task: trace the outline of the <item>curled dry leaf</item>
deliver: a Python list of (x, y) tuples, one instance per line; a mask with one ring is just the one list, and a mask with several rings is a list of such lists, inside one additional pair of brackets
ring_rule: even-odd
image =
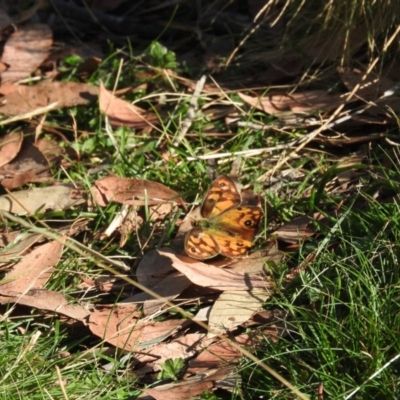
[(152, 388), (143, 389), (144, 392), (157, 400), (185, 400), (195, 398), (206, 390), (210, 390), (216, 386), (216, 383), (226, 379), (230, 375), (236, 375), (234, 366), (226, 365), (217, 369), (206, 371), (201, 375), (188, 378), (186, 381), (177, 383), (170, 383)]
[(383, 94), (396, 86), (396, 82), (388, 78), (371, 72), (366, 75), (366, 71), (354, 68), (347, 68), (339, 67), (338, 72), (343, 82), (349, 91), (352, 91), (357, 85), (359, 86), (354, 97), (356, 99), (361, 98), (366, 101), (372, 102), (376, 103), (365, 112), (370, 115), (387, 114), (387, 110), (390, 109), (396, 113), (400, 112), (400, 100), (397, 95), (387, 96), (380, 98)]
[(48, 162), (43, 155), (32, 142), (25, 140), (19, 153), (10, 163), (3, 165), (0, 169), (0, 180), (2, 186), (8, 189), (14, 189), (31, 182), (45, 182), (51, 179), (51, 175)]
[(171, 300), (177, 297), (187, 288), (192, 284), (187, 278), (187, 277), (177, 272), (167, 276), (156, 285), (152, 287), (146, 287), (164, 298), (163, 300), (155, 299), (149, 294), (145, 292), (141, 292), (126, 299), (123, 302), (143, 303), (143, 308), (142, 310), (144, 315), (151, 315), (161, 309), (166, 304), (166, 300)]
[(65, 154), (65, 147), (61, 147), (60, 143), (55, 140), (51, 139), (47, 137), (42, 137), (37, 139), (35, 145), (43, 155), (49, 163), (59, 163)]
[(13, 131), (15, 132), (8, 133), (4, 136), (0, 138), (0, 168), (7, 164), (15, 158), (19, 152), (21, 148), (23, 139), (23, 135), (21, 131)]
[[(0, 251), (0, 265), (3, 263), (8, 263), (23, 254), (37, 242), (42, 241), (44, 237), (42, 234), (24, 231), (12, 231), (14, 232), (4, 233), (0, 235), (0, 247), (4, 247)], [(89, 221), (84, 219), (78, 219), (71, 224), (70, 222), (64, 225), (60, 226), (58, 225), (51, 228), (63, 235), (71, 236), (86, 229), (86, 226)]]
[(170, 251), (159, 251), (159, 254), (170, 259), (171, 265), (186, 276), (191, 281), (197, 285), (224, 291), (229, 290), (244, 290), (246, 291), (258, 289), (273, 290), (273, 284), (264, 280), (261, 276), (248, 274), (249, 273), (240, 273), (218, 268), (212, 265), (206, 264), (199, 261), (195, 261), (187, 256), (179, 256), (179, 257)]
[[(191, 283), (187, 278), (173, 268), (169, 259), (165, 257), (160, 256), (158, 250), (151, 250), (145, 254), (140, 262), (136, 271), (136, 276), (139, 283), (155, 292), (166, 299), (171, 300), (180, 295)], [(129, 297), (123, 302), (143, 302), (143, 314), (150, 315), (161, 308), (165, 304), (164, 300), (153, 299), (149, 294), (142, 292)]]
[(372, 73), (366, 74), (366, 72), (356, 68), (352, 68), (338, 67), (337, 70), (343, 82), (349, 91), (351, 91), (358, 85), (360, 86), (355, 94), (365, 100), (375, 100), (387, 90), (394, 86), (396, 84), (392, 80), (376, 74)]
[(18, 231), (20, 232), (13, 232), (7, 235), (2, 235), (1, 246), (5, 248), (0, 249), (0, 265), (8, 263), (23, 253), (28, 249), (35, 243), (43, 238), (43, 235), (35, 233), (24, 232)]
[(8, 291), (10, 292), (23, 294), (32, 289), (41, 289), (50, 277), (54, 269), (61, 257), (63, 249), (63, 244), (58, 241), (53, 241), (37, 247), (31, 252), (22, 258), (3, 279), (3, 282), (1, 286), (3, 293)]
[(0, 284), (0, 304), (18, 303), (18, 304), (36, 308), (42, 310), (50, 311), (79, 321), (85, 321), (89, 313), (85, 309), (85, 308), (79, 305), (73, 305), (69, 304), (66, 298), (62, 294), (43, 289), (34, 289), (27, 291), (22, 297), (20, 293), (3, 290)]
[(6, 195), (0, 196), (0, 210), (4, 210), (16, 214), (33, 214), (38, 211), (44, 212), (49, 210), (54, 211), (64, 210), (83, 203), (86, 201), (78, 190), (67, 185), (59, 185), (40, 188), (35, 188), (12, 193)]
[(284, 225), (274, 232), (274, 235), (277, 239), (282, 240), (288, 243), (298, 243), (312, 236), (316, 233), (316, 229), (312, 224), (314, 220), (320, 223), (326, 221), (326, 217), (322, 213), (318, 212), (315, 212), (308, 215), (304, 215), (296, 218), (289, 222), (284, 224)]
[(102, 83), (100, 83), (99, 102), (100, 109), (109, 119), (112, 126), (123, 126), (135, 128), (144, 128), (149, 126), (154, 127), (154, 125), (159, 124), (159, 121), (157, 116), (125, 101), (114, 96), (111, 92), (107, 91)]
[(7, 41), (3, 50), (2, 61), (10, 66), (9, 69), (1, 74), (1, 78), (2, 84), (9, 82), (14, 82), (26, 78), (39, 67), (48, 55), (53, 42), (52, 33), (50, 27), (44, 24), (27, 24), (22, 26), (11, 35)]
[(94, 198), (97, 204), (104, 207), (111, 201), (123, 204), (137, 206), (148, 206), (162, 204), (166, 202), (170, 202), (184, 206), (185, 203), (178, 193), (160, 183), (151, 181), (138, 179), (122, 178), (115, 176), (109, 176), (96, 181), (92, 190)]
[(92, 333), (113, 345), (126, 351), (135, 351), (152, 346), (164, 340), (176, 331), (184, 322), (184, 320), (168, 320), (160, 322), (148, 321), (144, 321), (138, 320), (141, 314), (136, 305), (128, 304), (117, 304), (119, 305), (103, 306), (93, 311), (90, 315), (88, 323)]
[(207, 342), (202, 344), (204, 350), (198, 354), (195, 358), (189, 361), (187, 373), (195, 374), (211, 368), (215, 368), (227, 363), (235, 363), (239, 361), (241, 357), (241, 352), (232, 346), (229, 341), (223, 340), (218, 340), (218, 341), (209, 345), (206, 345)]
[(145, 353), (141, 352), (136, 355), (136, 359), (142, 363), (150, 363), (154, 371), (158, 371), (161, 369), (161, 365), (168, 359), (181, 358), (185, 360), (194, 356), (197, 349), (202, 343), (202, 339), (206, 338), (204, 333), (189, 333), (183, 336), (176, 338), (169, 342), (164, 342), (157, 344), (149, 349), (147, 349)]
[(274, 115), (278, 117), (285, 117), (294, 113), (305, 114), (310, 115), (316, 112), (333, 110), (343, 102), (342, 98), (338, 95), (329, 95), (326, 91), (318, 90), (311, 90), (292, 94), (278, 93), (272, 94), (262, 97), (253, 97), (238, 93), (242, 100), (253, 107), (262, 111), (268, 114)]

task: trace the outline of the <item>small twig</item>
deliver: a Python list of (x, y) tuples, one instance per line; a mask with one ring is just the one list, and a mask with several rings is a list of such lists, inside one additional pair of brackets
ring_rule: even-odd
[(195, 90), (192, 96), (190, 101), (190, 105), (185, 118), (182, 122), (180, 131), (173, 145), (177, 146), (181, 143), (192, 124), (195, 118), (198, 107), (198, 103), (199, 97), (203, 89), (206, 80), (206, 76), (204, 74), (197, 83)]
[(37, 108), (34, 110), (25, 113), (19, 114), (9, 118), (2, 121), (0, 121), (0, 126), (1, 126), (15, 122), (22, 120), (29, 119), (35, 116), (41, 115), (53, 110), (57, 109), (59, 105), (59, 101), (56, 101), (46, 106)]

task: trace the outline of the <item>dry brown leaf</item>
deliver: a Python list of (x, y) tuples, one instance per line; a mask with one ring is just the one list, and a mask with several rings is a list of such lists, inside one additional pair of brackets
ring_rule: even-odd
[(117, 202), (123, 204), (137, 206), (148, 206), (162, 204), (166, 202), (172, 202), (176, 204), (184, 205), (185, 203), (178, 193), (160, 183), (146, 180), (125, 178), (114, 176), (109, 176), (96, 181), (92, 190), (94, 198), (97, 204), (104, 207), (111, 201)]
[(358, 85), (360, 86), (356, 92), (356, 98), (361, 98), (367, 101), (374, 101), (377, 106), (370, 107), (367, 111), (368, 114), (373, 115), (386, 114), (388, 108), (392, 110), (396, 113), (400, 112), (400, 99), (396, 96), (385, 97), (381, 99), (378, 98), (383, 95), (384, 92), (392, 88), (396, 85), (396, 82), (388, 78), (372, 73), (372, 72), (366, 76), (364, 80), (362, 79), (366, 72), (355, 68), (345, 68), (339, 67), (338, 71), (344, 84), (345, 84), (349, 91), (351, 91)]
[(172, 341), (170, 342), (163, 342), (156, 345), (145, 351), (142, 351), (136, 354), (136, 359), (142, 363), (150, 363), (152, 367), (153, 371), (158, 371), (161, 369), (161, 365), (168, 359), (181, 358), (185, 360), (194, 356), (197, 348), (205, 337), (205, 333), (189, 333), (184, 336), (180, 336)]
[[(206, 390), (209, 390), (216, 386), (216, 383), (220, 382), (228, 378), (228, 376), (236, 375), (236, 368), (230, 365), (226, 365), (216, 369), (206, 370), (203, 374), (188, 378), (186, 381), (177, 383), (173, 382), (150, 389), (149, 388), (143, 389), (144, 392), (157, 400), (185, 400), (194, 398)], [(143, 396), (139, 397), (143, 399)]]
[(16, 131), (9, 133), (4, 136), (0, 140), (0, 168), (7, 164), (15, 158), (19, 152), (21, 148), (23, 139), (23, 135), (21, 131)]
[(137, 281), (142, 285), (148, 287), (154, 287), (166, 277), (176, 271), (171, 265), (171, 261), (165, 257), (161, 257), (158, 250), (151, 250), (144, 255), (138, 266), (136, 273)]
[(49, 168), (48, 162), (42, 154), (29, 140), (25, 140), (19, 153), (10, 163), (3, 165), (0, 169), (0, 180), (2, 186), (8, 189), (14, 189), (31, 182), (45, 182), (51, 180), (51, 174)]
[(58, 108), (69, 107), (80, 105), (84, 105), (95, 101), (97, 97), (97, 88), (90, 84), (75, 82), (54, 82), (49, 80), (45, 80), (34, 86), (18, 86), (18, 90), (11, 92), (2, 98), (4, 104), (0, 108), (0, 114), (8, 116), (14, 116), (30, 112), (57, 102)]
[(62, 159), (66, 152), (65, 147), (61, 147), (60, 143), (57, 141), (47, 137), (41, 137), (36, 140), (35, 145), (44, 156), (49, 163), (58, 163)]
[(123, 126), (141, 129), (149, 126), (154, 127), (154, 125), (159, 124), (159, 121), (157, 116), (125, 101), (114, 96), (111, 92), (107, 91), (102, 83), (100, 83), (99, 104), (100, 109), (109, 119), (112, 126)]
[(86, 201), (78, 190), (72, 187), (65, 185), (58, 185), (56, 186), (52, 186), (40, 188), (35, 188), (12, 193), (6, 195), (0, 196), (0, 210), (4, 210), (16, 214), (33, 214), (38, 211), (44, 212), (49, 210), (56, 211), (64, 210), (83, 203)]
[(35, 233), (23, 232), (13, 232), (7, 239), (7, 247), (0, 250), (0, 264), (4, 264), (8, 263), (25, 252), (27, 250), (35, 243), (43, 238), (43, 235)]
[(375, 100), (387, 90), (394, 86), (395, 84), (392, 80), (375, 74), (371, 73), (366, 76), (364, 80), (362, 79), (366, 72), (356, 68), (350, 68), (338, 67), (337, 70), (343, 82), (349, 91), (352, 91), (356, 85), (360, 85), (356, 93), (357, 96), (365, 100)]
[(66, 299), (62, 294), (42, 289), (32, 289), (25, 293), (21, 297), (21, 293), (8, 291), (2, 289), (2, 285), (0, 285), (0, 304), (7, 304), (16, 303), (18, 304), (36, 308), (42, 310), (51, 311), (79, 321), (84, 321), (89, 313), (81, 305), (70, 305)]
[(214, 385), (211, 380), (207, 381), (204, 380), (200, 381), (197, 378), (194, 382), (188, 381), (172, 384), (165, 385), (154, 388), (147, 388), (142, 390), (153, 398), (157, 400), (187, 400), (193, 398), (207, 390), (212, 389)]
[(227, 341), (223, 340), (219, 340), (219, 341), (210, 345), (202, 344), (204, 349), (198, 356), (193, 359), (189, 361), (188, 366), (187, 372), (191, 374), (195, 374), (211, 368), (219, 367), (224, 364), (229, 363), (234, 363), (239, 361), (242, 355), (240, 351), (231, 346)]
[(275, 237), (288, 243), (297, 243), (306, 239), (316, 233), (316, 229), (312, 224), (313, 220), (316, 220), (320, 222), (325, 220), (325, 216), (319, 212), (315, 212), (307, 215), (302, 216), (295, 218), (291, 221), (285, 224), (273, 233)]
[(252, 290), (254, 291), (227, 291), (223, 292), (213, 305), (209, 315), (209, 326), (212, 330), (212, 335), (225, 333), (240, 325), (245, 322), (261, 309), (263, 303), (271, 296), (271, 292), (259, 291)]
[(48, 55), (53, 42), (52, 32), (49, 26), (44, 24), (27, 24), (22, 26), (11, 35), (5, 45), (2, 57), (2, 61), (10, 66), (9, 69), (1, 74), (1, 80), (2, 84), (9, 82), (14, 82), (26, 78), (39, 67)]
[(245, 273), (239, 273), (215, 267), (215, 266), (196, 261), (186, 256), (179, 256), (179, 258), (171, 251), (159, 251), (160, 255), (170, 259), (173, 267), (185, 275), (191, 281), (197, 285), (215, 289), (223, 291), (228, 290), (253, 290), (259, 288), (267, 290), (273, 288), (273, 284), (265, 281), (262, 277)]
[(93, 311), (90, 315), (88, 324), (91, 332), (109, 343), (126, 351), (134, 351), (152, 346), (164, 340), (176, 331), (186, 321), (182, 320), (168, 320), (160, 322), (148, 321), (140, 321), (139, 318), (141, 314), (136, 305), (128, 304), (119, 304), (110, 306), (103, 306)]
[(145, 286), (164, 298), (165, 300), (154, 299), (152, 296), (145, 292), (139, 293), (124, 300), (123, 303), (129, 302), (130, 303), (143, 303), (143, 308), (142, 310), (144, 315), (150, 315), (161, 309), (166, 304), (166, 300), (171, 300), (177, 297), (188, 287), (192, 284), (187, 278), (187, 277), (177, 272), (175, 272), (162, 280), (152, 287)]
[(24, 293), (32, 289), (41, 289), (48, 280), (61, 257), (63, 249), (63, 245), (58, 241), (53, 241), (37, 247), (21, 259), (3, 279), (1, 287), (2, 291), (8, 291), (16, 293)]
[[(18, 90), (20, 86), (16, 84), (12, 83), (7, 83), (1, 86), (0, 87), (0, 95), (4, 96), (8, 95), (8, 94)], [(0, 63), (0, 72), (2, 72), (1, 65)], [(0, 99), (2, 100), (1, 103), (5, 102), (4, 101), (4, 99)]]
[(284, 117), (293, 113), (306, 114), (308, 115), (323, 111), (324, 112), (334, 109), (342, 103), (343, 101), (339, 95), (331, 95), (324, 91), (320, 90), (310, 90), (301, 92), (289, 94), (281, 93), (270, 94), (263, 97), (251, 97), (238, 92), (239, 97), (245, 102), (253, 107), (272, 115), (279, 117)]

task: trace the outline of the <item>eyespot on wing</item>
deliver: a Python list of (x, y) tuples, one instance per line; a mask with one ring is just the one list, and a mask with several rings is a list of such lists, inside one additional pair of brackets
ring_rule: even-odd
[(192, 258), (202, 260), (212, 258), (220, 254), (220, 249), (218, 243), (214, 240), (213, 236), (209, 234), (204, 230), (200, 227), (195, 227), (188, 232), (185, 237), (185, 242), (184, 246), (186, 254)]

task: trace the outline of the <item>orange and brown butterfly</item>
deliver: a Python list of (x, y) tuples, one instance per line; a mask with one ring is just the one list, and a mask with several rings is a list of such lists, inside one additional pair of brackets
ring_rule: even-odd
[(230, 258), (234, 258), (244, 256), (253, 245), (253, 241), (258, 231), (259, 226), (263, 213), (262, 209), (258, 206), (246, 205), (242, 204), (242, 198), (237, 186), (233, 180), (227, 176), (219, 176), (212, 184), (203, 201), (200, 208), (200, 212), (202, 219), (194, 223), (194, 227), (186, 234), (184, 247), (187, 255), (193, 258), (202, 260), (212, 258), (218, 255), (222, 255)]

